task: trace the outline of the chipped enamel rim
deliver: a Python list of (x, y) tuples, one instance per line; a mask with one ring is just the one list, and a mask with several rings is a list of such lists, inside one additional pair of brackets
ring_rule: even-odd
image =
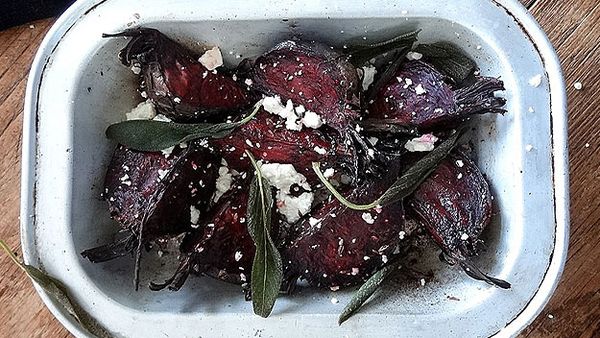
[[(489, 0), (503, 9), (521, 26), (523, 32), (536, 47), (543, 62), (550, 86), (551, 124), (552, 130), (554, 194), (556, 224), (554, 250), (547, 270), (543, 280), (537, 291), (520, 313), (494, 335), (499, 337), (514, 336), (535, 319), (549, 300), (557, 285), (562, 273), (567, 253), (569, 230), (569, 213), (567, 130), (566, 93), (563, 77), (558, 58), (548, 38), (528, 11), (516, 0)], [(102, 5), (106, 0), (78, 1), (59, 18), (44, 38), (34, 59), (30, 73), (25, 96), (23, 133), (21, 191), (21, 239), (25, 263), (37, 264), (34, 254), (35, 238), (31, 224), (35, 222), (33, 211), (35, 206), (36, 178), (37, 126), (38, 95), (44, 71), (54, 51), (65, 34), (83, 17), (95, 8)], [(46, 305), (57, 319), (74, 335), (80, 337), (89, 336), (70, 315), (59, 309), (39, 287), (34, 285)]]

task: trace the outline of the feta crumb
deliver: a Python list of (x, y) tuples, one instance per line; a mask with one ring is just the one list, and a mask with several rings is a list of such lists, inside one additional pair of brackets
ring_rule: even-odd
[(548, 318), (551, 319), (555, 318), (554, 317), (552, 314), (548, 314)]
[(477, 45), (476, 48), (477, 50), (481, 50), (482, 48), (482, 46), (481, 45)]
[(400, 231), (399, 234), (399, 239), (402, 240), (405, 238), (406, 232), (404, 231)]
[(298, 105), (300, 106), (295, 107), (295, 109), (294, 109), (296, 113), (300, 115), (300, 114), (304, 114), (306, 111), (305, 107), (302, 105)]
[(140, 103), (128, 113), (126, 115), (127, 120), (149, 120), (155, 118), (157, 115), (155, 107), (153, 103), (149, 100)]
[(589, 148), (590, 146), (589, 142), (588, 144), (587, 142), (584, 146), (585, 148)]
[(200, 217), (200, 210), (199, 210), (193, 205), (191, 205), (190, 208), (190, 220), (191, 224), (195, 225), (198, 224)]
[(432, 134), (425, 134), (417, 138), (413, 138), (406, 143), (404, 147), (410, 152), (425, 152), (432, 151), (435, 146), (435, 142), (438, 141), (438, 138)]
[(388, 257), (385, 255), (381, 255), (381, 259), (384, 264), (388, 262)]
[(368, 137), (367, 139), (371, 144), (371, 145), (375, 146), (379, 140), (377, 137)]
[(325, 155), (327, 152), (327, 150), (321, 147), (317, 146), (315, 146), (314, 149), (315, 152), (321, 155)]
[(175, 97), (173, 100), (174, 102), (178, 104), (181, 103), (181, 99), (179, 97)]
[(425, 286), (426, 282), (425, 279), (421, 278), (423, 279), (420, 279), (420, 284), (421, 286)]
[(321, 119), (320, 115), (311, 111), (306, 111), (301, 121), (306, 127), (316, 129), (322, 126), (323, 125), (323, 121)]
[(367, 150), (367, 154), (370, 158), (374, 158), (375, 156), (375, 151), (373, 149), (369, 149)]
[(410, 78), (406, 78), (405, 81), (406, 85), (405, 87), (409, 86), (413, 84), (413, 82)]
[(335, 173), (335, 169), (331, 168), (326, 169), (323, 173), (324, 177), (329, 178), (331, 178)]
[(358, 275), (360, 271), (359, 268), (352, 268), (352, 270), (351, 274), (355, 276), (356, 275)]
[(412, 52), (412, 51), (407, 53), (406, 58), (409, 60), (418, 60), (422, 59), (423, 55), (423, 54), (416, 52)]
[(372, 66), (363, 66), (362, 69), (363, 72), (362, 87), (364, 91), (367, 91), (368, 89), (374, 81), (374, 78), (377, 72), (376, 67)]
[(223, 65), (223, 60), (221, 52), (219, 47), (215, 46), (204, 53), (198, 60), (207, 70), (212, 71), (219, 67)]
[(535, 111), (533, 107), (529, 107), (528, 110), (529, 113), (534, 113)]
[(368, 224), (374, 224), (375, 220), (371, 214), (367, 212), (366, 212), (362, 214), (362, 219)]
[(540, 86), (542, 82), (542, 76), (543, 75), (539, 74), (529, 79), (529, 85), (536, 88)]
[(141, 74), (142, 69), (140, 64), (138, 63), (134, 63), (130, 68), (133, 73), (137, 75)]
[(159, 169), (158, 172), (158, 179), (159, 181), (164, 179), (166, 176), (168, 172), (168, 170)]
[(299, 131), (302, 129), (302, 125), (298, 121), (298, 116), (295, 114), (293, 104), (291, 100), (288, 100), (285, 106), (281, 103), (281, 100), (279, 96), (272, 96), (263, 98), (262, 103), (263, 108), (268, 112), (272, 114), (280, 116), (286, 120), (286, 128), (290, 130), (294, 130)]
[(464, 162), (461, 160), (456, 160), (456, 162), (455, 162), (457, 166), (462, 168), (464, 166)]
[(583, 88), (583, 86), (581, 82), (578, 81), (573, 84), (575, 85), (573, 85), (576, 90), (582, 90)]
[(339, 290), (341, 288), (338, 286), (331, 286), (330, 289), (331, 291), (335, 292)]
[(464, 241), (468, 239), (469, 237), (470, 236), (466, 233), (463, 233), (460, 238), (460, 239)]
[(457, 179), (462, 179), (463, 175), (464, 174), (460, 173), (457, 175)]
[(309, 219), (309, 224), (312, 226), (314, 226), (321, 222), (321, 220), (311, 217)]
[(423, 88), (422, 84), (420, 84), (415, 87), (415, 91), (417, 95), (422, 95), (426, 93), (427, 91)]
[(335, 304), (339, 303), (339, 300), (337, 298), (333, 297), (332, 299), (331, 297), (331, 303)]
[(532, 151), (534, 147), (530, 144), (527, 144), (525, 148), (527, 152), (528, 152)]
[(229, 169), (226, 162), (223, 159), (224, 165), (220, 167), (218, 172), (219, 176), (216, 181), (216, 190), (213, 196), (213, 202), (217, 202), (223, 194), (227, 192), (231, 187), (233, 179), (232, 174)]
[[(297, 222), (301, 216), (306, 215), (311, 209), (314, 198), (313, 194), (305, 176), (297, 172), (292, 164), (269, 163), (265, 164), (260, 164), (261, 173), (268, 182), (277, 189), (276, 197), (278, 210), (287, 220), (291, 224)], [(308, 191), (303, 193), (297, 197), (290, 195), (290, 187), (295, 184)]]
[(242, 252), (240, 251), (236, 251), (234, 255), (235, 262), (236, 261), (240, 261), (243, 256)]
[(251, 86), (253, 85), (253, 81), (251, 79), (247, 78), (247, 80), (246, 78), (244, 82), (247, 86)]

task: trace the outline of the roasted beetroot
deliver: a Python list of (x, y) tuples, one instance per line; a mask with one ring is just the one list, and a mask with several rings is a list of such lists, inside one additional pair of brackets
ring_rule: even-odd
[(504, 281), (486, 275), (470, 262), (468, 258), (478, 253), (479, 237), (490, 221), (492, 212), (492, 199), (488, 184), (478, 167), (468, 158), (459, 152), (455, 152), (440, 164), (430, 177), (424, 181), (414, 193), (408, 202), (409, 210), (415, 214), (417, 219), (428, 231), (431, 236), (442, 250), (450, 262), (458, 262), (469, 276), (505, 288), (509, 288), (510, 284)]
[(131, 68), (136, 74), (140, 74), (145, 93), (156, 105), (160, 112), (176, 121), (183, 122), (211, 116), (222, 112), (228, 115), (249, 106), (253, 103), (246, 85), (237, 82), (232, 75), (222, 68), (209, 70), (198, 61), (198, 55), (162, 34), (158, 30), (146, 28), (139, 28), (108, 36), (124, 36), (132, 38), (125, 48), (121, 50), (119, 56), (123, 64)]
[(268, 52), (256, 59), (252, 72), (255, 88), (266, 94), (279, 96), (285, 101), (290, 100), (296, 105), (301, 105), (307, 110), (319, 114), (324, 122), (338, 131), (343, 131), (359, 114), (358, 88), (360, 84), (356, 70), (347, 57), (343, 56), (324, 44), (314, 42), (296, 41), (287, 40), (278, 44)]
[(505, 99), (493, 96), (495, 91), (504, 90), (503, 82), (495, 78), (477, 77), (475, 83), (463, 88), (453, 89), (445, 80), (445, 76), (429, 64), (421, 61), (408, 61), (401, 66), (389, 82), (381, 85), (375, 95), (374, 101), (369, 105), (368, 119), (383, 120), (390, 124), (427, 129), (444, 125), (454, 125), (475, 114), (494, 113), (504, 113)]
[[(111, 216), (124, 230), (128, 230), (136, 239), (142, 231), (140, 240), (145, 243), (158, 238), (175, 236), (189, 230), (190, 224), (198, 222), (198, 215), (207, 211), (209, 201), (215, 189), (218, 166), (218, 157), (204, 147), (194, 142), (185, 148), (175, 147), (169, 155), (158, 152), (137, 152), (120, 145), (116, 148), (106, 174), (104, 194)], [(123, 250), (117, 251), (114, 245), (110, 245), (84, 251), (82, 255), (94, 262), (105, 261), (127, 253)]]
[[(298, 223), (299, 231), (297, 237), (284, 247), (282, 254), (287, 278), (293, 280), (299, 277), (306, 280), (310, 285), (335, 289), (360, 284), (390, 260), (397, 258), (400, 252), (399, 247), (408, 230), (404, 227), (404, 211), (401, 203), (396, 203), (373, 210), (365, 211), (358, 211), (347, 208), (336, 199), (332, 199), (312, 211), (310, 215)], [(385, 179), (350, 190), (350, 199), (360, 203), (371, 202), (390, 186), (397, 176), (399, 170), (391, 168)]]
[(317, 161), (323, 162), (336, 167), (341, 166), (354, 167), (356, 160), (356, 153), (353, 147), (344, 143), (340, 143), (318, 130), (307, 128), (300, 131), (289, 130), (285, 128), (285, 121), (277, 116), (261, 111), (254, 120), (240, 127), (232, 134), (224, 138), (209, 140), (215, 149), (219, 149), (223, 157), (231, 168), (240, 171), (246, 171), (250, 169), (251, 165), (244, 151), (248, 148), (257, 159), (269, 162), (293, 164), (298, 172), (312, 179), (316, 178), (311, 167), (312, 162)]
[[(243, 284), (249, 281), (255, 250), (255, 246), (247, 228), (246, 212), (248, 199), (247, 182), (238, 182), (231, 190), (220, 198), (218, 203), (214, 206), (208, 214), (203, 217), (199, 228), (187, 235), (182, 242), (181, 249), (183, 260), (173, 277), (162, 284), (152, 284), (151, 288), (156, 291), (168, 286), (172, 290), (178, 290), (192, 271), (210, 276), (230, 283)], [(272, 230), (277, 231), (276, 227)]]

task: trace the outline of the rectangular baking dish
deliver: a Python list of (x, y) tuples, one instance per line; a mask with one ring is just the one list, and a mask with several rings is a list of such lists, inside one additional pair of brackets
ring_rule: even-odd
[[(547, 38), (526, 10), (514, 0), (422, 0), (417, 2), (284, 0), (226, 1), (105, 0), (76, 2), (56, 23), (43, 42), (33, 64), (26, 94), (23, 135), (21, 232), (25, 261), (43, 268), (66, 284), (83, 307), (117, 336), (137, 337), (302, 336), (335, 337), (417, 337), (514, 336), (539, 314), (558, 282), (567, 252), (568, 232), (568, 180), (565, 88), (558, 60)], [(390, 283), (360, 313), (340, 327), (336, 318), (352, 293), (309, 290), (279, 299), (271, 317), (265, 320), (254, 315), (238, 287), (203, 278), (191, 278), (180, 292), (152, 292), (143, 286), (137, 293), (131, 285), (132, 259), (125, 259), (94, 265), (81, 258), (78, 252), (109, 240), (115, 229), (99, 196), (106, 167), (114, 145), (103, 136), (107, 125), (119, 121), (140, 99), (135, 90), (135, 76), (118, 62), (117, 51), (127, 43), (121, 39), (102, 39), (100, 35), (136, 26), (154, 27), (194, 49), (196, 40), (221, 47), (228, 65), (235, 65), (244, 57), (254, 57), (281, 40), (293, 36), (324, 41), (340, 48), (349, 38), (374, 42), (413, 29), (422, 29), (419, 42), (452, 41), (475, 59), (484, 75), (499, 76), (505, 81), (508, 113), (504, 116), (480, 116), (471, 135), (479, 165), (491, 181), (498, 213), (485, 238), (487, 249), (477, 258), (481, 268), (512, 283), (512, 290), (501, 290), (467, 278), (462, 272), (438, 262), (436, 249), (424, 257), (422, 268), (434, 270), (436, 280), (421, 287), (417, 282)], [(142, 285), (172, 273), (171, 256), (163, 258), (166, 268), (144, 259)], [(54, 315), (76, 336), (86, 336), (79, 326), (42, 292), (41, 296)], [(541, 74), (542, 84), (535, 88), (528, 81)], [(336, 305), (330, 301), (332, 296), (340, 300)]]

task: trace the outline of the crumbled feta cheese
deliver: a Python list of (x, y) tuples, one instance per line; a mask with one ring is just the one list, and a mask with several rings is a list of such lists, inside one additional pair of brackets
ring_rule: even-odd
[(413, 83), (413, 81), (409, 78), (407, 78), (405, 79), (406, 87), (412, 85)]
[(477, 45), (476, 48), (477, 50), (481, 50), (482, 48), (482, 46), (481, 45)]
[(432, 151), (434, 148), (435, 142), (439, 139), (432, 134), (425, 134), (417, 138), (413, 138), (406, 143), (404, 147), (410, 152), (425, 152)]
[(464, 174), (460, 173), (457, 175), (457, 179), (462, 179), (463, 175)]
[(352, 267), (352, 271), (351, 274), (355, 276), (359, 274), (360, 271), (359, 268), (354, 267), (353, 269)]
[(371, 144), (371, 145), (375, 146), (379, 140), (377, 137), (368, 137), (367, 139)]
[(309, 128), (317, 129), (323, 125), (323, 121), (321, 119), (320, 115), (311, 111), (305, 111), (304, 116), (301, 121), (303, 125)]
[(529, 85), (536, 88), (540, 86), (542, 82), (542, 76), (543, 75), (539, 74), (529, 79)]
[(337, 298), (333, 297), (332, 299), (331, 297), (331, 303), (335, 304), (339, 303), (339, 300)]
[(298, 105), (300, 106), (295, 107), (295, 111), (298, 115), (303, 114), (307, 111), (306, 110), (304, 106), (302, 105)]
[(159, 169), (158, 172), (158, 179), (159, 181), (163, 179), (164, 179), (168, 172), (168, 170)]
[(464, 162), (461, 160), (456, 160), (456, 162), (455, 162), (457, 166), (462, 168), (464, 166)]
[(134, 63), (130, 68), (133, 73), (137, 75), (139, 75), (141, 73), (142, 69), (140, 64), (138, 63)]
[(341, 288), (338, 286), (331, 286), (330, 289), (331, 291), (335, 292), (339, 290)]
[(377, 72), (376, 67), (372, 66), (363, 66), (362, 68), (363, 74), (362, 87), (364, 91), (367, 91), (370, 86), (373, 82), (375, 76)]
[(405, 238), (406, 232), (404, 231), (400, 231), (399, 234), (399, 239), (402, 240)]
[(327, 152), (327, 150), (321, 147), (317, 146), (315, 146), (314, 149), (315, 152), (321, 155), (325, 155)]
[(200, 217), (200, 210), (199, 210), (193, 205), (191, 205), (190, 208), (190, 220), (191, 224), (195, 225), (198, 224)]
[(375, 156), (375, 151), (373, 149), (369, 149), (367, 150), (367, 154), (370, 158), (374, 158)]
[(426, 282), (425, 279), (420, 279), (420, 284), (421, 286), (425, 286)]
[(127, 120), (149, 120), (155, 118), (157, 115), (155, 107), (153, 103), (149, 100), (140, 103), (128, 113), (126, 115)]
[(525, 148), (527, 152), (528, 152), (532, 151), (534, 147), (530, 144), (527, 144)]
[(590, 146), (589, 142), (588, 144), (587, 142), (584, 146), (585, 148), (589, 148)]
[(333, 168), (330, 168), (326, 169), (323, 173), (324, 177), (329, 178), (330, 178), (335, 175), (335, 170)]
[(362, 214), (362, 219), (368, 224), (374, 224), (375, 220), (371, 214), (367, 212), (366, 212)]
[(466, 240), (470, 237), (469, 236), (467, 233), (463, 233), (460, 238), (462, 238), (460, 239), (464, 241)]
[(207, 70), (212, 71), (219, 67), (223, 65), (223, 60), (221, 52), (219, 47), (215, 46), (204, 53), (198, 60)]
[(420, 84), (415, 87), (415, 91), (417, 95), (422, 95), (426, 93), (427, 91), (423, 88), (422, 84)]
[(174, 150), (174, 146), (173, 146), (166, 148), (162, 150), (161, 151), (165, 158), (167, 158), (171, 155), (173, 150)]
[[(292, 164), (269, 163), (267, 164), (260, 164), (260, 169), (263, 176), (270, 184), (278, 190), (276, 195), (278, 211), (286, 218), (289, 223), (294, 223), (299, 220), (301, 216), (305, 215), (310, 211), (314, 198), (313, 194), (305, 176), (297, 172)], [(290, 195), (290, 187), (295, 184), (307, 191), (297, 197)]]
[(219, 175), (216, 181), (216, 190), (213, 196), (213, 201), (216, 202), (220, 199), (220, 197), (230, 189), (233, 181), (232, 174), (229, 169), (226, 162), (223, 163), (225, 164), (221, 166), (218, 171)]
[(406, 58), (409, 60), (418, 60), (422, 59), (423, 55), (423, 54), (416, 52), (412, 52), (412, 51), (407, 53)]
[(311, 217), (309, 219), (309, 224), (312, 226), (314, 226), (318, 224), (321, 220)]
[(285, 106), (281, 103), (280, 96), (264, 97), (262, 103), (263, 108), (268, 112), (272, 114), (280, 116), (286, 120), (286, 128), (290, 130), (294, 130), (298, 131), (302, 129), (302, 125), (298, 121), (298, 117), (294, 111), (292, 100), (288, 100)]
[(573, 85), (576, 90), (582, 90), (583, 88), (583, 86), (581, 82), (578, 81), (573, 84), (575, 85)]
[(251, 86), (253, 85), (253, 81), (251, 79), (247, 78), (247, 80), (246, 78), (244, 82), (247, 86)]
[(548, 318), (551, 319), (555, 318), (554, 317), (552, 314), (548, 314)]
[(385, 255), (381, 255), (381, 259), (384, 264), (388, 262), (388, 257)]
[(528, 112), (532, 113), (535, 112), (534, 108), (533, 107), (529, 107), (528, 110)]
[(236, 261), (240, 261), (243, 256), (242, 252), (240, 251), (236, 251), (234, 255), (235, 262)]

